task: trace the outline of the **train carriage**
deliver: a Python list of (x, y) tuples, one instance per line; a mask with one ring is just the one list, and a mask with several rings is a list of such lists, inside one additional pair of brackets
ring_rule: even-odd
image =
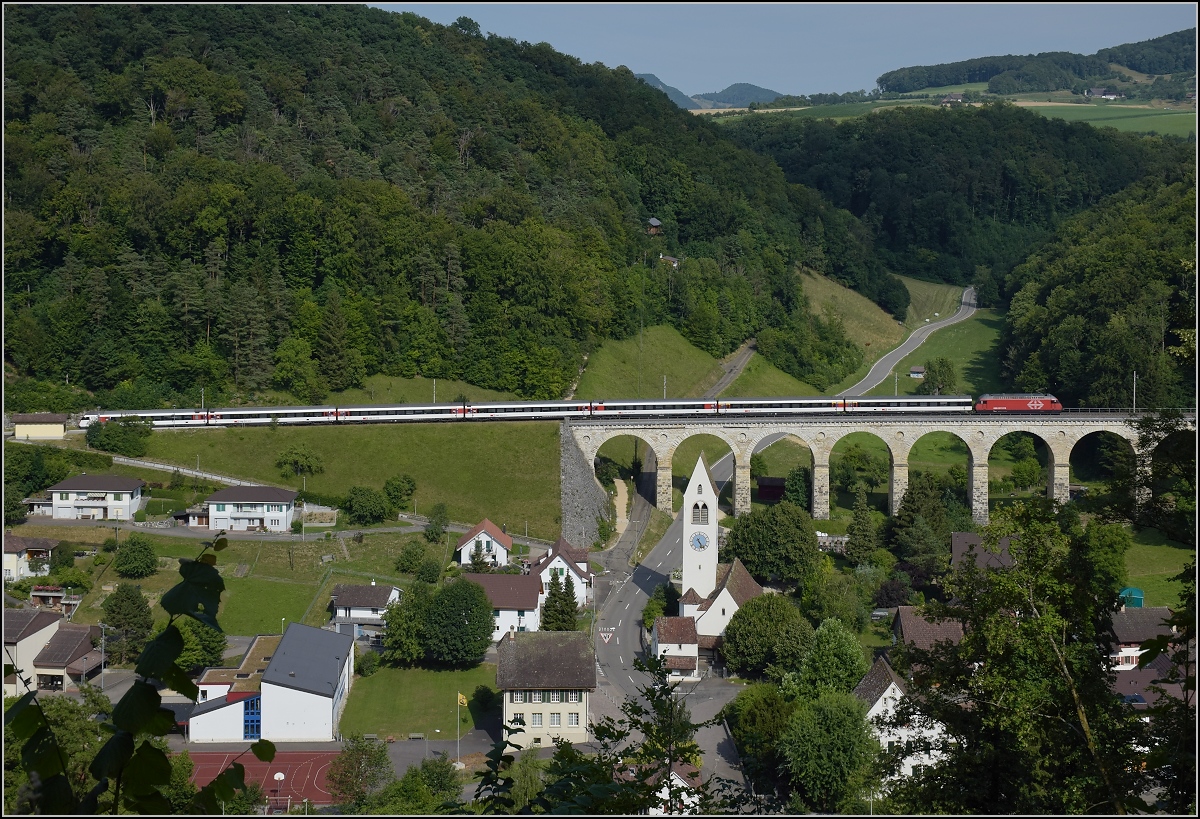
[(640, 400), (592, 401), (591, 406), (591, 414), (593, 418), (610, 417), (645, 417), (718, 414), (718, 399), (676, 400), (669, 400), (648, 399)]
[(735, 415), (776, 416), (784, 415), (836, 413), (844, 410), (844, 400), (836, 397), (823, 397), (797, 398), (737, 398), (719, 401), (719, 414)]
[(1054, 396), (1047, 394), (983, 394), (979, 399), (974, 408), (976, 412), (985, 413), (1061, 413), (1063, 409), (1061, 402)]
[(591, 413), (591, 403), (587, 401), (549, 401), (545, 402), (502, 402), (467, 404), (466, 420), (526, 420), (576, 418), (587, 418)]
[(847, 396), (844, 400), (846, 413), (888, 413), (897, 414), (920, 413), (924, 414), (954, 412), (971, 412), (973, 399), (969, 396), (897, 396), (887, 397)]

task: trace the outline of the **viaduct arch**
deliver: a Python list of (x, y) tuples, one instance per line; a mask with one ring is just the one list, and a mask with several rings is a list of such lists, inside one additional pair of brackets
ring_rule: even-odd
[[(988, 457), (993, 446), (1006, 434), (1019, 431), (1033, 434), (1045, 443), (1048, 453), (1047, 495), (1062, 503), (1069, 499), (1070, 455), (1075, 445), (1090, 433), (1111, 432), (1131, 444), (1141, 468), (1149, 468), (1151, 452), (1138, 450), (1137, 433), (1126, 414), (1082, 412), (1048, 416), (955, 416), (908, 418), (896, 417), (825, 417), (752, 420), (724, 417), (708, 419), (643, 419), (574, 421), (564, 427), (588, 463), (592, 465), (601, 445), (615, 436), (636, 436), (648, 445), (656, 457), (656, 506), (672, 514), (672, 458), (680, 443), (695, 434), (709, 434), (727, 443), (734, 455), (733, 492), (734, 514), (739, 515), (751, 510), (750, 459), (759, 444), (771, 436), (790, 435), (809, 448), (813, 455), (812, 510), (814, 519), (828, 519), (830, 512), (829, 464), (833, 445), (852, 432), (870, 432), (884, 441), (890, 453), (889, 513), (895, 515), (909, 482), (908, 454), (917, 440), (929, 432), (949, 432), (962, 440), (969, 450), (969, 496), (973, 519), (982, 524), (988, 521)], [(1188, 419), (1190, 429), (1195, 429), (1195, 416)]]

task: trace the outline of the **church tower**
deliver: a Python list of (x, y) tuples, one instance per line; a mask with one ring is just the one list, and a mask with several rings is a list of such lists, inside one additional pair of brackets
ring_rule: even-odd
[(716, 487), (702, 455), (698, 461), (684, 493), (681, 513), (683, 517), (682, 558), (682, 586), (685, 597), (691, 589), (703, 600), (715, 589), (717, 574), (717, 526), (718, 512)]

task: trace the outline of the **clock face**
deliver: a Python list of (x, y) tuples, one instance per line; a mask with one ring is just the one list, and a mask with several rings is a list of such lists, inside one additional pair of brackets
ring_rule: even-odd
[(698, 532), (693, 535), (690, 540), (690, 544), (693, 549), (698, 552), (706, 550), (709, 545), (709, 541), (706, 535)]

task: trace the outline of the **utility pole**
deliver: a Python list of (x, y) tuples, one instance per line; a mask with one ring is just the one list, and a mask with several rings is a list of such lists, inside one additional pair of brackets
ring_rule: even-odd
[(436, 378), (434, 378), (433, 381), (433, 403), (436, 403)]
[(205, 390), (203, 387), (201, 391), (202, 403), (202, 413), (205, 407)]
[(105, 680), (105, 675), (107, 663), (106, 644), (106, 629), (112, 628), (103, 623), (99, 623), (102, 633), (101, 659), (100, 684), (101, 691), (104, 692)]
[(664, 401), (667, 397), (667, 378), (664, 373), (663, 380), (663, 395)]
[(894, 372), (894, 397), (898, 395), (898, 373)]
[(1133, 371), (1133, 412), (1136, 413), (1136, 395), (1137, 379), (1137, 375), (1136, 371)]

